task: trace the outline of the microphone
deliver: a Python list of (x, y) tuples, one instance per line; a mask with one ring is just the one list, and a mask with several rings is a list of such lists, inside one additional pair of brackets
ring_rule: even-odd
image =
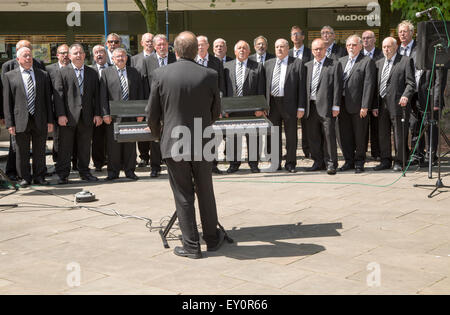
[(429, 13), (430, 12), (436, 8), (434, 7), (432, 7), (430, 8), (420, 12), (418, 12), (414, 15), (418, 18), (419, 18), (424, 15)]

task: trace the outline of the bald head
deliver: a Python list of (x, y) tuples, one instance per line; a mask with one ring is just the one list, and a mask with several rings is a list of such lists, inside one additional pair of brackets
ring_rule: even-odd
[(316, 39), (312, 42), (311, 47), (312, 52), (316, 61), (321, 61), (326, 55), (326, 49), (327, 47), (325, 41), (319, 38), (317, 39)]
[(16, 43), (16, 51), (20, 50), (21, 48), (26, 47), (31, 50), (32, 50), (32, 46), (31, 42), (30, 42), (27, 40), (20, 40), (20, 41)]
[(194, 60), (197, 55), (198, 51), (198, 43), (197, 38), (194, 33), (188, 31), (184, 31), (178, 35), (175, 39), (174, 44), (174, 48), (177, 58), (182, 58), (187, 59)]
[(288, 56), (289, 50), (289, 42), (285, 39), (281, 39), (283, 38), (276, 40), (275, 45), (275, 51), (277, 58), (281, 60)]
[(396, 39), (392, 37), (388, 37), (384, 39), (382, 44), (382, 48), (384, 56), (389, 60), (390, 59), (393, 57), (397, 50), (398, 45)]

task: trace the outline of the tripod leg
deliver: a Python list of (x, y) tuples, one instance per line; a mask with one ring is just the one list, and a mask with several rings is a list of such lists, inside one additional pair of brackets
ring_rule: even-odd
[(171, 229), (177, 218), (177, 214), (176, 211), (175, 211), (165, 229), (164, 230), (160, 230), (159, 233), (161, 237), (163, 244), (165, 248), (170, 248), (167, 241), (167, 236)]

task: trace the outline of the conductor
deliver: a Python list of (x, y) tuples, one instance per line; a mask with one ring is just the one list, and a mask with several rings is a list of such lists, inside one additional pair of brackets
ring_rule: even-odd
[[(173, 137), (174, 129), (190, 130), (190, 148), (194, 148), (194, 120), (202, 120), (202, 130), (209, 126), (220, 116), (220, 98), (218, 86), (218, 75), (216, 71), (199, 65), (194, 61), (198, 51), (198, 44), (196, 36), (192, 33), (187, 31), (179, 34), (175, 39), (174, 46), (178, 61), (153, 71), (151, 89), (148, 106), (148, 124), (153, 134), (161, 138), (160, 142), (162, 157), (166, 161), (170, 183), (174, 196), (176, 207), (176, 212), (182, 234), (182, 247), (178, 246), (174, 249), (175, 255), (191, 258), (202, 258), (196, 220), (194, 204), (195, 199), (194, 192), (197, 195), (204, 239), (206, 243), (208, 251), (217, 251), (223, 243), (225, 235), (223, 231), (217, 228), (218, 224), (218, 218), (212, 180), (212, 162), (206, 161), (203, 155), (199, 158), (196, 150), (188, 150), (181, 152), (176, 148), (179, 137)], [(202, 139), (202, 148), (206, 144), (206, 140)], [(187, 135), (182, 135), (184, 141)], [(161, 119), (164, 126), (161, 126)]]

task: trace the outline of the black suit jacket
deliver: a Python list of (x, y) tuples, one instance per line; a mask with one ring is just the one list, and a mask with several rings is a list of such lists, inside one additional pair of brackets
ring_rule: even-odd
[[(264, 62), (264, 63), (271, 59), (275, 58), (275, 55), (269, 54), (271, 53), (266, 52), (266, 56)], [(257, 62), (257, 58), (256, 53), (249, 56), (250, 61), (251, 60)]]
[[(302, 60), (298, 58), (288, 57), (288, 62), (284, 84), (284, 93), (283, 104), (286, 110), (289, 115), (296, 115), (298, 108), (306, 108), (306, 69)], [(273, 75), (274, 70), (278, 58), (274, 58), (266, 62), (264, 68), (265, 68), (266, 86), (266, 96), (267, 104), (270, 105), (270, 97)]]
[(331, 54), (329, 58), (338, 60), (340, 58), (344, 56), (348, 55), (347, 49), (341, 46), (336, 43), (335, 42), (332, 48), (331, 53)]
[[(413, 62), (411, 58), (397, 54), (393, 63), (386, 85), (386, 94), (385, 98), (390, 112), (395, 115), (400, 116), (402, 115), (402, 109), (399, 103), (401, 97), (403, 96), (407, 97), (409, 101), (411, 101), (412, 97), (415, 92), (416, 86), (415, 82)], [(378, 83), (377, 94), (378, 108), (380, 108), (381, 102), (381, 97), (379, 96), (382, 72), (385, 61), (385, 58), (376, 61)], [(410, 102), (408, 103), (407, 108), (410, 108)]]
[[(14, 126), (16, 127), (16, 132), (23, 132), (26, 130), (28, 122), (29, 114), (27, 107), (27, 100), (25, 88), (20, 70), (20, 68), (16, 68), (4, 75), (4, 88), (3, 86), (4, 109), (6, 128)], [(51, 99), (51, 92), (50, 81), (47, 72), (38, 69), (34, 69), (35, 79), (35, 111), (34, 118), (37, 128), (45, 134), (47, 131), (47, 124), (54, 123)]]
[[(100, 95), (102, 112), (102, 116), (110, 116), (110, 110), (109, 101), (117, 101), (122, 100), (121, 83), (120, 85), (119, 73), (116, 67), (112, 66), (113, 67), (109, 67), (102, 71), (102, 75), (100, 81)], [(143, 100), (143, 85), (142, 78), (138, 71), (135, 68), (126, 66), (126, 69), (128, 85), (129, 100)]]
[[(305, 63), (313, 59), (312, 51), (308, 47), (304, 46), (303, 54), (301, 60)], [(291, 48), (289, 51), (289, 55), (290, 57), (294, 57), (294, 48)]]
[[(245, 70), (244, 78), (243, 91), (243, 96), (256, 95), (265, 95), (265, 80), (264, 69), (263, 65), (255, 61), (248, 59), (247, 62), (247, 66)], [(237, 60), (233, 60), (224, 64), (224, 71), (226, 86), (226, 92), (224, 96), (230, 97), (237, 96), (236, 91), (236, 64)]]
[(224, 95), (226, 91), (225, 86), (224, 71), (223, 62), (219, 59), (210, 54), (208, 56), (208, 65), (207, 67), (212, 69), (215, 70), (218, 74), (218, 78), (219, 89)]
[[(148, 105), (149, 108), (147, 120), (153, 134), (161, 137), (160, 144), (163, 158), (182, 158), (193, 161), (196, 155), (197, 160), (202, 160), (202, 152), (195, 152), (193, 147), (196, 140), (194, 140), (194, 118), (200, 118), (202, 123), (202, 131), (219, 117), (220, 111), (220, 98), (218, 86), (218, 75), (216, 71), (202, 66), (196, 63), (192, 60), (183, 59), (179, 59), (179, 61), (161, 68), (156, 69), (153, 73), (151, 92)], [(172, 149), (180, 139), (171, 136), (175, 127), (179, 128), (181, 126), (187, 128), (191, 131), (191, 152), (187, 152), (183, 155), (178, 151)], [(203, 139), (202, 151), (205, 144), (208, 139)], [(161, 133), (161, 120), (163, 120), (163, 128)]]
[(91, 126), (93, 125), (93, 116), (101, 116), (99, 101), (99, 82), (98, 75), (95, 70), (88, 66), (84, 66), (83, 96), (81, 96), (75, 71), (71, 63), (69, 65), (59, 70), (57, 73), (54, 86), (54, 98), (56, 117), (65, 116), (68, 118), (68, 122), (67, 126), (76, 126), (76, 125), (81, 117), (86, 125)]
[[(319, 81), (316, 93), (316, 108), (319, 115), (324, 118), (332, 118), (332, 106), (341, 106), (342, 92), (342, 84), (343, 70), (340, 63), (336, 60), (332, 59), (326, 57), (322, 66), (321, 72), (319, 77)], [(305, 117), (309, 117), (310, 107), (311, 87), (314, 64), (314, 59), (306, 63), (307, 73), (306, 89), (307, 93), (307, 100)]]
[(57, 62), (50, 65), (46, 66), (45, 70), (47, 71), (50, 77), (53, 86), (53, 84), (56, 78), (56, 73), (60, 70), (59, 63)]
[[(131, 58), (131, 67), (135, 67), (142, 76), (144, 72), (145, 62), (146, 57), (144, 56), (144, 52), (142, 52), (136, 55)], [(154, 50), (151, 55), (155, 54)]]
[[(158, 56), (156, 52), (150, 56), (146, 58), (145, 57), (143, 70), (142, 74), (144, 81), (144, 97), (146, 100), (149, 96), (151, 88), (152, 74), (154, 70), (159, 68)], [(168, 56), (168, 65), (177, 61), (175, 54), (169, 51)]]
[[(348, 113), (353, 114), (359, 113), (361, 108), (371, 109), (373, 102), (373, 98), (376, 88), (376, 69), (375, 62), (369, 57), (365, 57), (361, 52), (355, 62), (350, 72), (346, 83), (344, 87), (345, 95), (345, 109)], [(339, 59), (342, 68), (344, 70), (349, 60), (349, 56), (344, 56)]]

